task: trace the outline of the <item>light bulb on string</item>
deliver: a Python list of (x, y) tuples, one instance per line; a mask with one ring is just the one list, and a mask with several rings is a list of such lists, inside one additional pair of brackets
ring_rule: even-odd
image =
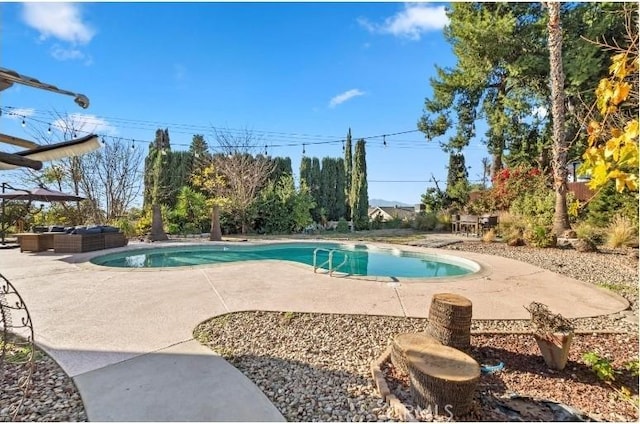
[(345, 149), (345, 142), (346, 141), (342, 140), (342, 150), (344, 153)]
[(101, 144), (104, 145), (106, 144), (105, 138), (103, 136), (101, 139)]
[(304, 155), (306, 153), (305, 148), (305, 143), (303, 143), (303, 147), (302, 154)]
[(266, 144), (265, 147), (265, 156), (268, 156), (268, 151), (267, 150), (268, 146)]
[(21, 125), (23, 128), (27, 125), (26, 124), (24, 117), (23, 118), (21, 124)]
[(387, 135), (383, 135), (383, 146), (386, 148), (387, 147), (386, 136)]
[(135, 142), (133, 141), (136, 141), (132, 139), (131, 149), (134, 150), (135, 148)]
[(75, 131), (74, 131), (72, 135), (72, 136), (74, 139), (77, 138), (77, 135)]
[(51, 125), (49, 124), (47, 132), (49, 134), (51, 134), (52, 130), (51, 129)]

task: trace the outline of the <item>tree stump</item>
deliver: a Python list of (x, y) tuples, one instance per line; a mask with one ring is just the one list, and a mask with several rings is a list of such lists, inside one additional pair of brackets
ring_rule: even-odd
[(411, 392), (416, 406), (444, 415), (451, 414), (458, 416), (469, 412), (472, 405), (475, 390), (480, 377), (480, 366), (472, 357), (454, 348), (434, 343), (423, 347), (419, 350), (410, 350), (406, 352), (406, 363), (409, 374)]
[(468, 350), (470, 346), (470, 335), (472, 312), (472, 304), (470, 300), (460, 295), (449, 293), (440, 293), (433, 296), (429, 312), (429, 322), (426, 333), (444, 345), (453, 347), (462, 350)]
[(439, 344), (439, 342), (422, 331), (421, 333), (404, 333), (395, 336), (392, 342), (391, 360), (394, 366), (404, 374), (408, 374), (406, 362), (406, 352), (410, 350), (418, 350), (427, 345), (434, 343)]

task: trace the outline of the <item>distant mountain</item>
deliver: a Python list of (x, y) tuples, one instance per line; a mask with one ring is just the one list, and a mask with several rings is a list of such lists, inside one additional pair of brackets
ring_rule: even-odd
[(370, 199), (368, 204), (372, 207), (385, 206), (414, 206), (412, 205), (397, 201), (392, 201), (381, 199)]

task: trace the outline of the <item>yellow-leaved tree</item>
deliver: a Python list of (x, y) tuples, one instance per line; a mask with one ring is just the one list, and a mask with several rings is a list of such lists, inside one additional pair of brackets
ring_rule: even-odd
[(201, 190), (208, 196), (206, 201), (207, 206), (211, 208), (211, 221), (210, 240), (215, 241), (222, 241), (222, 235), (220, 221), (220, 209), (224, 207), (229, 203), (229, 199), (224, 194), (224, 190), (227, 184), (223, 176), (218, 171), (212, 161), (196, 169), (192, 176), (192, 181), (193, 185)]
[(638, 36), (637, 27), (630, 23), (627, 27), (627, 37), (630, 45), (624, 50), (617, 46), (604, 46), (614, 51), (608, 77), (601, 80), (595, 92), (598, 117), (590, 120), (587, 126), (588, 146), (583, 155), (584, 161), (580, 168), (580, 173), (591, 176), (589, 187), (595, 191), (611, 180), (615, 181), (617, 191), (621, 192), (625, 190), (638, 191), (638, 168), (639, 164), (638, 145), (639, 135), (638, 112)]

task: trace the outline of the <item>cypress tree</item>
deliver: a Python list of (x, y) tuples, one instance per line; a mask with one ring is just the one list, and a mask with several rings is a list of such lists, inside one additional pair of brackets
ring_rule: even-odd
[(351, 197), (351, 204), (352, 218), (355, 228), (359, 230), (368, 228), (368, 187), (367, 182), (366, 159), (365, 143), (364, 139), (359, 139), (356, 144), (354, 159), (354, 164), (352, 172)]
[(464, 155), (460, 152), (452, 152), (450, 154), (447, 181), (446, 194), (450, 202), (460, 207), (468, 201), (469, 195), (468, 172), (465, 163)]
[(310, 193), (316, 203), (316, 207), (312, 211), (312, 216), (315, 222), (319, 222), (321, 218), (321, 204), (320, 187), (321, 175), (320, 162), (318, 158), (314, 157), (311, 162), (309, 185)]
[(337, 183), (336, 176), (336, 159), (329, 157), (322, 158), (321, 181), (320, 187), (321, 207), (325, 209), (327, 220), (336, 220), (340, 218), (336, 214), (336, 187)]
[(292, 177), (293, 175), (291, 160), (289, 157), (275, 157), (270, 159), (273, 164), (272, 166), (273, 170), (270, 175), (269, 180), (275, 183), (279, 181), (283, 176), (287, 175)]
[(345, 185), (346, 179), (345, 175), (344, 160), (337, 159), (334, 162), (336, 178), (335, 194), (336, 194), (334, 215), (334, 219), (338, 220), (345, 217), (347, 204), (346, 190)]
[(352, 143), (351, 128), (349, 128), (345, 144), (344, 168), (345, 172), (345, 184), (344, 182), (345, 190), (345, 219), (350, 220), (351, 218), (351, 193), (352, 171), (353, 167), (352, 152)]
[(310, 182), (311, 158), (304, 156), (301, 161), (300, 170), (300, 182), (302, 186), (303, 182), (307, 187), (310, 187)]

